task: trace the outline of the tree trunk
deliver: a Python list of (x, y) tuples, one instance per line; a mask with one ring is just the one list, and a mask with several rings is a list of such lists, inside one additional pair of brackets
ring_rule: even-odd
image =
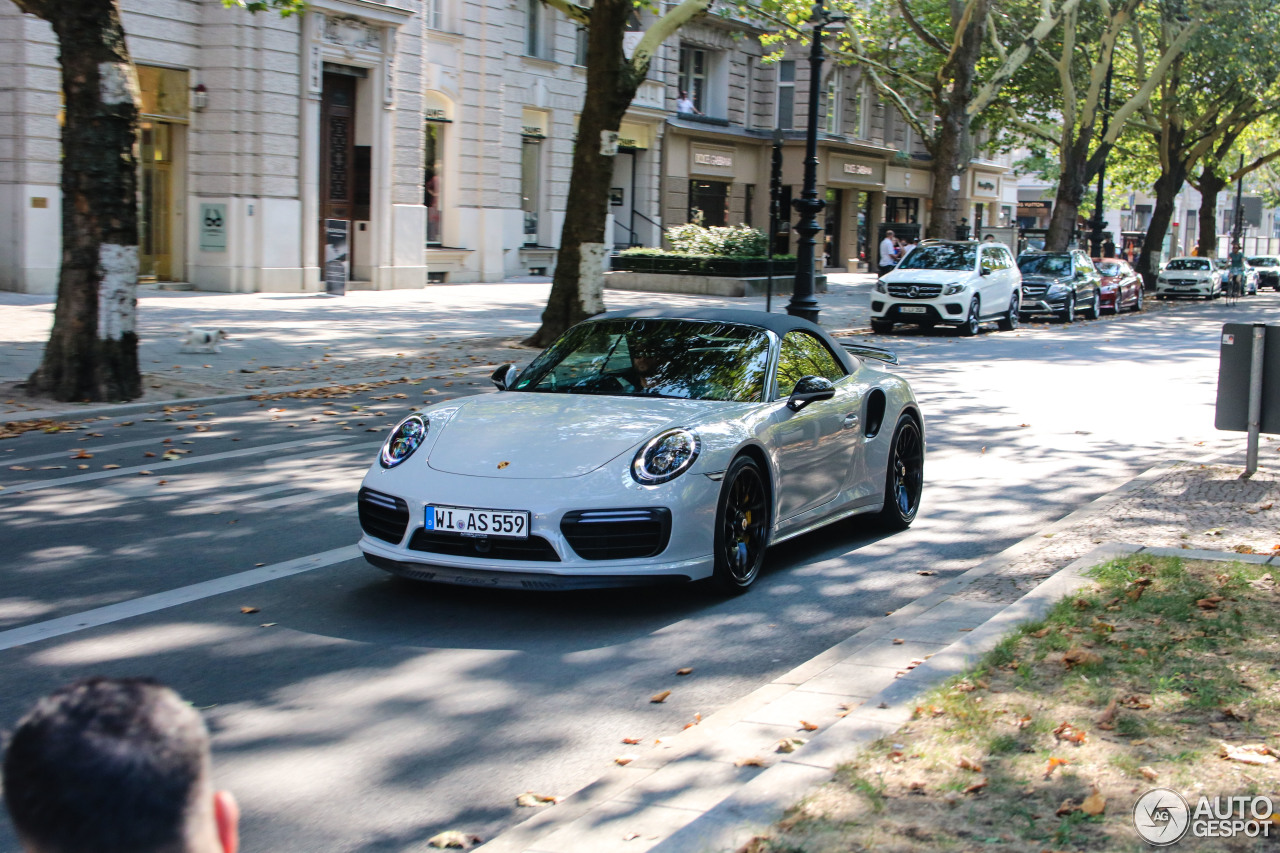
[(952, 112), (947, 116), (940, 116), (937, 133), (932, 152), (932, 174), (931, 215), (926, 231), (926, 237), (951, 240), (956, 238), (956, 231), (960, 216), (959, 202), (960, 190), (953, 185), (953, 181), (963, 186), (963, 179), (972, 155), (972, 139), (967, 117), (961, 112), (959, 116)]
[(615, 139), (623, 117), (646, 73), (633, 68), (623, 53), (623, 35), (633, 4), (628, 0), (598, 0), (592, 5), (588, 39), (586, 89), (573, 156), (568, 196), (551, 292), (539, 329), (524, 344), (545, 347), (569, 327), (604, 310), (603, 296), (604, 270), (608, 255), (605, 231), (608, 209), (608, 194), (616, 152), (606, 154), (602, 137)]
[(141, 394), (136, 335), (136, 288), (138, 267), (137, 170), (135, 147), (138, 118), (138, 87), (115, 0), (80, 0), (70, 3), (47, 0), (15, 0), (21, 9), (51, 22), (59, 42), (65, 109), (62, 137), (62, 256), (53, 328), (39, 368), (29, 377), (28, 392), (48, 394), (63, 401), (133, 399)]
[(1155, 183), (1155, 201), (1152, 218), (1148, 226), (1141, 253), (1138, 259), (1137, 272), (1143, 277), (1145, 286), (1149, 289), (1154, 288), (1164, 239), (1174, 216), (1176, 199), (1187, 177), (1187, 167), (1180, 161), (1170, 166)]
[(1057, 252), (1066, 251), (1075, 237), (1079, 210), (1088, 186), (1088, 141), (1092, 134), (1091, 127), (1087, 134), (1083, 129), (1069, 147), (1064, 147), (1060, 163), (1061, 167), (1057, 192), (1045, 241), (1046, 251)]
[(1220, 176), (1211, 169), (1207, 167), (1202, 170), (1199, 186), (1201, 197), (1201, 205), (1198, 214), (1198, 234), (1197, 249), (1200, 256), (1205, 257), (1217, 256), (1217, 199), (1227, 184), (1226, 179)]

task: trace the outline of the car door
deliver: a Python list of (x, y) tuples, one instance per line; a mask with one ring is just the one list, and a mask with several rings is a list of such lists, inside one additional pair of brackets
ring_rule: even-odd
[(1008, 300), (1008, 294), (1002, 279), (1002, 266), (997, 248), (993, 246), (980, 246), (979, 269), (980, 274), (978, 290), (980, 297), (980, 313), (985, 317), (1005, 310)]
[[(777, 477), (777, 519), (783, 521), (816, 509), (834, 500), (846, 484), (853, 458), (861, 442), (860, 416), (862, 392), (834, 354), (821, 339), (805, 330), (791, 330), (782, 339), (776, 375), (777, 407), (767, 438)], [(812, 402), (797, 412), (788, 408), (785, 403), (797, 381), (803, 376), (820, 376), (834, 382), (835, 394), (831, 399)]]

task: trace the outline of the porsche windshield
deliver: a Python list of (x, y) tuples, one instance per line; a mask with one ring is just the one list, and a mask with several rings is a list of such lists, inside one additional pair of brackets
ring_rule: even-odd
[(971, 245), (930, 245), (926, 246), (918, 246), (907, 255), (896, 268), (901, 269), (943, 270), (954, 271), (971, 271), (975, 269), (976, 259), (976, 249)]
[(706, 321), (622, 318), (583, 323), (566, 332), (521, 373), (511, 390), (550, 393), (574, 393), (621, 396), (657, 396), (722, 401), (753, 402), (762, 400), (769, 357), (769, 337), (763, 330), (748, 326)]

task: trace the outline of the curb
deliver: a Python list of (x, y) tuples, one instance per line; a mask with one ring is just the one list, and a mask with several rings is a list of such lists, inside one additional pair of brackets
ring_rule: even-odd
[[(662, 740), (666, 753), (651, 752), (623, 767), (613, 767), (557, 805), (517, 824), (476, 849), (485, 853), (607, 853), (611, 851), (681, 853), (736, 850), (768, 827), (808, 791), (830, 780), (838, 766), (862, 746), (897, 729), (911, 717), (915, 697), (935, 684), (967, 669), (1017, 624), (1039, 618), (1059, 598), (1089, 582), (1082, 573), (1105, 559), (1141, 552), (1159, 556), (1280, 563), (1280, 557), (1158, 548), (1122, 543), (1103, 544), (1058, 571), (1013, 603), (995, 604), (958, 597), (974, 583), (1015, 563), (1048, 536), (1080, 523), (1187, 462), (1161, 463), (983, 562), (718, 711), (694, 727)], [(784, 758), (773, 751), (780, 739), (808, 734), (797, 727), (802, 719), (821, 726), (806, 744)], [(740, 766), (743, 758), (759, 759), (764, 766)], [(852, 708), (844, 717), (838, 713), (842, 704)]]

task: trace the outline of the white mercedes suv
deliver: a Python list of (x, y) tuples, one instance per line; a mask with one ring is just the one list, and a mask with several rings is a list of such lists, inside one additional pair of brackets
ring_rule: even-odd
[(995, 320), (1002, 331), (1017, 328), (1020, 305), (1021, 274), (1008, 247), (1002, 244), (989, 242), (926, 240), (914, 249), (893, 269), (878, 280), (871, 298), (871, 326), (873, 333), (889, 333), (896, 323), (909, 323), (927, 327), (945, 325), (957, 327), (965, 336), (977, 334), (980, 323)]

